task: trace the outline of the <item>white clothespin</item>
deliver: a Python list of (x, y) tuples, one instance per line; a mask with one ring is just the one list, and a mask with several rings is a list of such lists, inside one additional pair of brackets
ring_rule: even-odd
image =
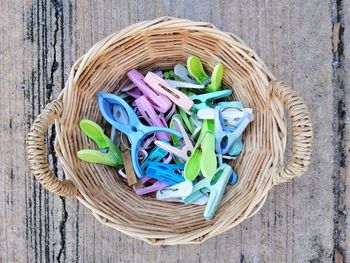
[[(192, 182), (186, 181), (185, 181), (178, 184), (162, 189), (157, 191), (156, 198), (157, 200), (171, 202), (183, 202), (184, 199), (192, 193), (193, 186)], [(206, 195), (201, 195), (199, 198), (191, 202), (191, 204), (201, 205), (205, 205), (206, 204), (208, 200), (208, 196)]]

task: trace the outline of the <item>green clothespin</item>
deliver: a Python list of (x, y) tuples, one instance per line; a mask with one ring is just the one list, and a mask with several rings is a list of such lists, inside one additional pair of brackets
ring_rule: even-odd
[(187, 114), (182, 108), (178, 107), (178, 111), (180, 115), (183, 122), (190, 133), (193, 134), (194, 130), (194, 129), (189, 118)]
[(215, 131), (214, 120), (207, 120), (209, 119), (203, 121), (202, 129), (192, 154), (185, 164), (184, 173), (185, 179), (189, 181), (193, 181), (198, 175), (201, 170), (204, 177), (210, 179), (214, 174), (216, 170), (217, 166), (217, 161), (215, 151)]
[(206, 91), (208, 92), (212, 92), (220, 90), (224, 72), (224, 69), (223, 64), (220, 63), (216, 64), (212, 73), (211, 77), (208, 76), (203, 67), (202, 63), (198, 57), (194, 56), (190, 56), (187, 60), (187, 68), (191, 76), (195, 78), (197, 82), (206, 86)]
[(78, 151), (77, 154), (78, 158), (87, 162), (107, 165), (115, 167), (119, 167), (123, 166), (123, 159), (121, 155), (120, 149), (116, 147), (112, 141), (105, 135), (103, 129), (96, 123), (86, 119), (80, 120), (80, 127), (84, 134), (94, 141), (98, 145), (98, 150), (94, 150), (86, 149)]

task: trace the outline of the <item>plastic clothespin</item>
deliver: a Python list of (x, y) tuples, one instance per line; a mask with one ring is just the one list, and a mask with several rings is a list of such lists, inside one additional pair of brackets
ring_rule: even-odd
[(224, 69), (223, 64), (220, 63), (216, 64), (212, 73), (211, 77), (208, 76), (204, 69), (201, 61), (198, 57), (194, 56), (190, 56), (187, 60), (187, 68), (191, 76), (195, 78), (197, 82), (206, 86), (206, 90), (209, 92), (214, 92), (220, 90), (224, 72)]
[(80, 122), (80, 127), (83, 133), (97, 144), (99, 150), (94, 150), (86, 149), (78, 151), (77, 154), (78, 158), (84, 161), (92, 163), (110, 165), (108, 166), (118, 167), (123, 166), (123, 160), (121, 154), (120, 149), (116, 147), (112, 141), (105, 135), (103, 129), (96, 123), (90, 120), (82, 119)]
[(139, 151), (138, 156), (139, 160), (144, 160), (148, 157), (148, 153), (146, 149), (141, 148)]
[(131, 84), (122, 88), (121, 87), (121, 91), (127, 94), (133, 98), (135, 99), (140, 97), (141, 95), (142, 97), (142, 93), (140, 89), (138, 88), (137, 87), (134, 83)]
[(194, 130), (194, 129), (191, 123), (187, 114), (182, 108), (178, 108), (178, 110), (183, 122), (185, 125), (188, 131), (192, 134), (193, 134)]
[[(141, 179), (141, 182), (143, 186), (139, 188), (138, 187), (134, 185), (133, 188), (134, 192), (138, 195), (143, 195), (154, 192), (158, 191), (165, 188), (169, 186), (168, 184), (161, 182), (147, 176), (143, 176)], [(150, 184), (151, 182), (151, 185), (149, 186), (144, 186), (147, 184), (145, 183)]]
[(193, 101), (186, 95), (182, 92), (178, 90), (173, 88), (163, 79), (155, 74), (151, 72), (148, 72), (144, 79), (144, 80), (152, 89), (161, 94), (164, 95), (177, 105), (185, 110), (189, 111), (193, 105)]
[(220, 106), (222, 109), (231, 108), (235, 108), (240, 109), (244, 108), (244, 106), (242, 102), (240, 101), (221, 101), (216, 104), (216, 106)]
[(171, 123), (175, 129), (176, 130), (182, 133), (182, 139), (178, 139), (180, 141), (175, 144), (180, 144), (178, 147), (170, 145), (170, 144), (163, 141), (154, 141), (157, 146), (178, 157), (185, 161), (190, 157), (193, 151), (193, 146), (192, 142), (186, 132), (180, 119), (179, 115), (174, 115), (171, 121)]
[(173, 80), (166, 80), (167, 84), (169, 84), (172, 88), (176, 89), (181, 88), (200, 89), (204, 89), (206, 87), (203, 85), (201, 85), (185, 82)]
[(209, 93), (198, 95), (194, 95), (190, 96), (190, 99), (192, 99), (194, 103), (191, 110), (197, 111), (204, 108), (213, 107), (212, 101), (229, 96), (232, 94), (232, 90), (226, 89), (227, 90), (223, 90)]
[[(112, 110), (114, 119), (119, 121), (120, 122), (125, 124), (128, 123), (128, 117), (124, 109), (119, 105), (113, 105)], [(116, 146), (116, 147), (120, 147), (120, 142), (118, 138), (116, 128), (112, 126), (111, 131), (111, 139)]]
[[(167, 128), (167, 124), (163, 114), (161, 112), (159, 115), (157, 114), (149, 101), (146, 96), (143, 95), (135, 100), (135, 103), (139, 111), (149, 125), (154, 126), (163, 127)], [(167, 133), (162, 132), (158, 132), (157, 134), (156, 132), (156, 137), (160, 140), (165, 140), (169, 141), (171, 136)]]
[(197, 114), (191, 114), (189, 117), (190, 122), (194, 130), (193, 131), (191, 137), (191, 139), (195, 140), (198, 136), (200, 132), (203, 122), (203, 120), (199, 119)]
[[(120, 94), (118, 94), (121, 98), (122, 94), (124, 93), (125, 95), (125, 93), (130, 96), (136, 99), (143, 95), (142, 94), (141, 90), (132, 82), (132, 83), (120, 89), (122, 90), (120, 91), (124, 92)], [(158, 75), (158, 76), (162, 77), (163, 75), (161, 71), (158, 71), (154, 73)], [(141, 72), (140, 74), (142, 75)], [(137, 75), (139, 75), (138, 73)]]
[(172, 116), (176, 113), (176, 104), (173, 104), (171, 108), (167, 113), (165, 116), (165, 120), (168, 121), (170, 120)]
[(231, 185), (235, 185), (236, 184), (238, 180), (238, 176), (236, 172), (234, 171), (233, 170), (231, 177), (230, 175), (229, 182), (227, 182)]
[(157, 180), (167, 184), (172, 185), (185, 181), (185, 180), (182, 175), (182, 173), (184, 166), (183, 164), (169, 164), (157, 162), (150, 162), (147, 168), (146, 172), (146, 176)]
[[(113, 127), (112, 126), (111, 131), (110, 140), (114, 143), (116, 147), (120, 147), (120, 141), (117, 135), (117, 132), (115, 128)], [(114, 114), (114, 108), (113, 110), (113, 116)]]
[(185, 179), (189, 181), (193, 181), (198, 175), (201, 170), (204, 177), (209, 178), (213, 176), (215, 171), (217, 167), (217, 161), (215, 151), (215, 143), (214, 124), (214, 120), (204, 120), (200, 134), (192, 154), (185, 164), (184, 175)]
[(190, 83), (194, 84), (198, 83), (194, 79), (190, 78), (190, 75), (188, 71), (184, 65), (178, 64), (174, 66), (174, 74), (182, 80), (187, 82)]
[(126, 172), (125, 173), (125, 168), (124, 167), (119, 169), (118, 170), (118, 174), (124, 178), (127, 179)]
[(147, 98), (153, 104), (155, 109), (159, 112), (164, 113), (168, 111), (171, 108), (172, 104), (170, 100), (165, 96), (161, 94), (159, 94), (149, 87), (145, 82), (144, 77), (141, 73), (134, 69), (131, 69), (127, 74), (129, 78)]
[[(232, 174), (229, 179), (228, 183), (232, 185), (236, 184), (238, 179), (238, 176), (236, 172), (232, 170)], [(223, 159), (227, 159), (231, 157), (232, 158), (231, 156), (226, 156), (221, 154), (217, 154), (218, 158), (219, 165), (220, 167), (223, 163)]]
[(165, 158), (167, 154), (169, 153), (160, 147), (156, 146), (149, 154), (146, 159), (142, 162), (140, 167), (142, 172), (145, 173), (147, 168), (151, 162), (159, 162)]
[[(103, 93), (98, 93), (98, 103), (100, 111), (103, 117), (113, 126), (118, 130), (123, 133), (127, 135), (131, 146), (131, 156), (133, 165), (135, 172), (138, 177), (142, 177), (143, 176), (138, 160), (138, 151), (144, 139), (148, 136), (155, 133), (160, 132), (166, 132), (181, 137), (180, 133), (174, 130), (167, 128), (161, 127), (147, 126), (141, 123), (136, 114), (126, 101), (117, 96), (113, 94)], [(113, 105), (121, 105), (127, 114), (128, 118), (128, 123), (126, 124), (119, 122), (115, 120), (112, 113), (112, 109)]]
[[(188, 144), (188, 134), (187, 134), (182, 121), (181, 116), (180, 114), (176, 114), (174, 115), (173, 115), (172, 119), (177, 119), (179, 122), (184, 133), (182, 133), (182, 135), (185, 134), (186, 139), (184, 140), (182, 140), (175, 136), (171, 136), (172, 140), (172, 145), (176, 147), (179, 147), (185, 144)], [(178, 127), (174, 121), (170, 121), (169, 126), (172, 129), (179, 130), (177, 131), (181, 132), (180, 128)], [(183, 163), (184, 161), (184, 160), (175, 155), (170, 155), (174, 157), (174, 161), (177, 163)]]
[(230, 156), (238, 156), (241, 152), (243, 149), (243, 141), (242, 136), (238, 136), (240, 137), (235, 141), (234, 142), (231, 147), (227, 154)]
[[(253, 114), (253, 110), (249, 108), (244, 108), (240, 109), (236, 108), (226, 108), (222, 109), (220, 106), (221, 110), (221, 114), (226, 124), (233, 126), (236, 126), (239, 120), (243, 117), (248, 113), (251, 117), (252, 120), (254, 116)], [(197, 114), (200, 119), (215, 119), (215, 109), (211, 108), (203, 108), (198, 111)]]
[[(158, 190), (156, 195), (156, 199), (161, 201), (174, 202), (178, 202), (183, 203), (183, 201), (186, 197), (192, 193), (193, 186), (192, 182), (186, 181), (167, 187), (161, 190)], [(191, 204), (202, 205), (206, 204), (208, 200), (208, 196), (207, 195), (203, 195), (197, 199), (192, 201)]]
[(251, 114), (247, 111), (244, 116), (237, 122), (236, 127), (233, 127), (225, 126), (224, 123), (222, 116), (221, 109), (218, 105), (215, 109), (215, 130), (216, 148), (216, 152), (220, 154), (225, 154), (229, 151), (233, 144), (241, 135), (250, 122), (251, 120)]
[(211, 179), (204, 178), (196, 184), (194, 185), (192, 193), (184, 199), (184, 204), (188, 204), (197, 199), (203, 195), (203, 191), (209, 192), (209, 197), (204, 213), (204, 218), (207, 220), (211, 220), (214, 216), (216, 212), (220, 202), (224, 194), (225, 189), (228, 183), (229, 179), (233, 172), (231, 167), (226, 164), (222, 164), (215, 172), (215, 173)]
[[(238, 101), (233, 101), (231, 102), (219, 102), (218, 104), (222, 110), (222, 115), (225, 120), (229, 125), (236, 126), (238, 121), (243, 117), (247, 111), (251, 116), (251, 121), (254, 117), (252, 109), (248, 108), (243, 108), (243, 104)], [(227, 152), (228, 156), (221, 156), (222, 158), (229, 159), (230, 156), (235, 156), (239, 155), (243, 148), (243, 141), (241, 135), (232, 145), (229, 151)], [(215, 119), (215, 109), (209, 108), (204, 108), (206, 109), (201, 109), (197, 112), (197, 116), (202, 119)]]
[[(133, 187), (134, 190), (137, 195), (142, 195), (150, 193), (164, 189), (164, 188), (169, 186), (169, 185), (163, 182), (161, 182), (147, 176), (143, 176), (142, 178), (141, 176), (141, 181), (142, 187), (137, 187), (135, 184)], [(141, 165), (141, 169), (145, 172), (150, 163), (153, 161), (159, 162), (159, 161), (163, 160), (163, 163), (168, 164), (171, 160), (171, 158), (165, 158), (167, 154), (167, 152), (156, 146), (152, 151), (147, 157)], [(146, 182), (147, 184), (151, 183), (151, 185), (149, 186), (145, 186)]]
[[(121, 140), (119, 141), (118, 142), (120, 146), (121, 152), (124, 162), (124, 167), (123, 169), (119, 169), (118, 173), (123, 177), (127, 179), (127, 182), (129, 186), (133, 185), (137, 183), (137, 179), (133, 168), (130, 152), (130, 145), (127, 141), (129, 140), (122, 139), (128, 137), (124, 134), (121, 134)], [(115, 120), (121, 123), (126, 124), (128, 123), (128, 116), (124, 108), (120, 105), (113, 105), (112, 109), (113, 113), (113, 116)], [(117, 133), (115, 127), (112, 126), (112, 132)], [(139, 154), (144, 154), (144, 151), (139, 151)]]

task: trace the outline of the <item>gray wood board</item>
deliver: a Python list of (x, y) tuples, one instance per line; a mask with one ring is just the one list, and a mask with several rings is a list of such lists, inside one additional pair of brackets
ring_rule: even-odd
[[(284, 0), (246, 1), (140, 1), (38, 1), (10, 1), (2, 0), (0, 12), (0, 92), (1, 126), (0, 147), (2, 151), (0, 162), (0, 262), (309, 262), (328, 262), (338, 259), (349, 260), (349, 230), (346, 206), (349, 200), (346, 190), (348, 183), (348, 170), (349, 132), (345, 107), (349, 102), (349, 94), (345, 87), (349, 85), (348, 70), (349, 65), (345, 55), (349, 53), (349, 40), (346, 16), (350, 5), (341, 1), (288, 1)], [(273, 189), (260, 212), (237, 227), (200, 245), (162, 247), (153, 247), (112, 230), (100, 224), (83, 205), (74, 199), (66, 199), (54, 196), (43, 189), (29, 174), (25, 154), (25, 136), (34, 118), (48, 102), (55, 98), (63, 88), (72, 64), (96, 42), (108, 35), (135, 22), (158, 17), (164, 15), (212, 22), (220, 29), (236, 34), (255, 50), (275, 75), (299, 92), (305, 99), (312, 114), (315, 133), (315, 142), (311, 168), (303, 176)], [(47, 141), (50, 163), (61, 179), (64, 175), (53, 152), (54, 129), (50, 127)], [(339, 41), (340, 50), (332, 52), (332, 28), (338, 22), (342, 22)]]

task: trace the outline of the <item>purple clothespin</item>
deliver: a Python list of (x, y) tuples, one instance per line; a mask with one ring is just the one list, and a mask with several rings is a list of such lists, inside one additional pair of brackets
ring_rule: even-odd
[(121, 91), (126, 93), (130, 96), (136, 99), (140, 97), (141, 95), (142, 97), (142, 92), (137, 88), (135, 84), (131, 83), (133, 84), (131, 84), (127, 86), (122, 88)]
[(168, 111), (171, 107), (172, 106), (172, 102), (164, 95), (160, 94), (156, 92), (147, 85), (144, 80), (144, 76), (141, 73), (134, 69), (131, 69), (127, 74), (129, 78), (147, 98), (153, 105), (156, 110), (162, 113), (164, 113)]
[(141, 179), (141, 181), (143, 185), (147, 183), (154, 183), (151, 185), (146, 187), (136, 188), (134, 185), (133, 188), (134, 190), (137, 195), (143, 195), (161, 190), (169, 186), (168, 184), (158, 181), (147, 176), (143, 176)]
[[(140, 89), (133, 83), (129, 84), (129, 85), (122, 88), (121, 91), (128, 94), (130, 96), (136, 99), (142, 96), (142, 93)], [(157, 71), (155, 74), (161, 77), (163, 76), (162, 72), (161, 71)]]
[[(155, 111), (148, 99), (144, 95), (135, 100), (135, 103), (142, 116), (143, 116), (148, 124), (152, 126), (165, 127), (167, 128), (167, 124), (163, 114), (162, 113), (158, 115)], [(158, 132), (157, 131), (156, 136), (159, 140), (164, 140), (169, 141), (170, 139), (170, 135), (164, 132)]]

